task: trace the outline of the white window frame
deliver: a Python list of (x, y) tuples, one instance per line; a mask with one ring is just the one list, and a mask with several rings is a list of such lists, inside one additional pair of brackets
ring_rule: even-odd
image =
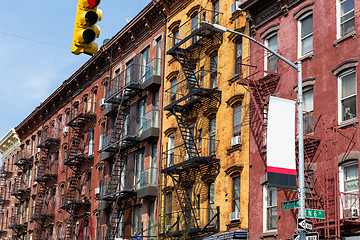
[(263, 187), (263, 232), (275, 232), (278, 230), (276, 229), (269, 229), (267, 228), (268, 224), (267, 208), (268, 208), (267, 204), (268, 190), (268, 184), (264, 184)]
[[(340, 193), (345, 193), (345, 171), (344, 171), (346, 167), (349, 167), (353, 165), (358, 165), (358, 171), (359, 169), (359, 165), (357, 160), (353, 160), (355, 161), (350, 161), (346, 163), (339, 166), (339, 187)], [(345, 203), (341, 203), (340, 201), (340, 217), (343, 218), (344, 216), (343, 212), (344, 214), (343, 208)], [(342, 195), (342, 199), (344, 202), (344, 198)], [(359, 181), (359, 177), (358, 175), (358, 179)], [(359, 187), (360, 189), (360, 186)]]
[[(298, 20), (298, 58), (305, 56), (312, 53), (313, 51), (313, 41), (312, 44), (312, 48), (311, 52), (304, 54), (302, 54), (303, 49), (302, 48), (302, 39), (303, 41), (301, 34), (302, 21), (306, 18), (312, 15), (312, 19), (313, 17), (313, 13), (312, 11), (308, 11), (308, 12), (302, 15)], [(313, 34), (314, 30), (312, 27), (312, 33), (305, 37), (304, 39), (309, 37), (312, 36), (313, 38)]]
[(342, 78), (347, 75), (351, 74), (355, 72), (355, 94), (347, 97), (347, 98), (351, 97), (355, 95), (356, 99), (356, 103), (357, 102), (357, 78), (356, 69), (351, 69), (341, 73), (338, 77), (338, 122), (340, 123), (350, 121), (357, 118), (357, 111), (358, 105), (356, 104), (356, 115), (354, 118), (343, 121), (342, 118), (343, 117), (342, 112), (342, 103), (341, 105), (342, 97), (341, 99), (342, 91)]
[[(264, 59), (264, 69), (265, 71), (269, 71), (268, 66), (268, 60), (269, 56), (273, 56), (273, 54), (266, 50), (265, 49), (264, 56), (265, 54)], [(276, 53), (278, 50), (278, 32), (276, 31), (272, 33), (267, 36), (264, 41), (265, 44), (263, 44), (267, 47), (269, 47), (269, 39), (277, 35), (277, 49)], [(277, 66), (276, 69), (277, 71)], [(266, 73), (265, 74), (266, 76)]]
[[(341, 32), (341, 16), (342, 18), (341, 13), (341, 2), (345, 0), (336, 0), (336, 19), (337, 23), (336, 21), (337, 27), (337, 39), (338, 39), (345, 36), (346, 35), (345, 33), (342, 37)], [(354, 2), (354, 12), (355, 10), (355, 0)], [(356, 24), (354, 21), (354, 25)], [(355, 19), (355, 16), (354, 17)]]

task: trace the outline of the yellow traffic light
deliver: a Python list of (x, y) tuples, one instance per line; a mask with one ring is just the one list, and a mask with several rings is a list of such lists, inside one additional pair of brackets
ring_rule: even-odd
[(100, 28), (97, 26), (95, 24), (102, 19), (102, 11), (96, 7), (100, 4), (100, 0), (79, 0), (78, 2), (75, 22), (73, 38), (71, 53), (78, 55), (82, 53), (88, 54), (92, 55), (97, 53), (98, 49), (98, 44), (92, 41), (99, 37), (100, 32)]

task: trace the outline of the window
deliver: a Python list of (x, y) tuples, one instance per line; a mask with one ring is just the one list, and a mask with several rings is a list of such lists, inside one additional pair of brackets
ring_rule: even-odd
[(100, 151), (103, 147), (104, 141), (105, 132), (106, 130), (105, 125), (105, 121), (101, 123), (100, 126), (100, 130), (99, 145), (99, 149)]
[(340, 4), (339, 24), (339, 32), (340, 37), (342, 37), (355, 30), (355, 26), (354, 7), (354, 0), (339, 0)]
[(132, 234), (136, 236), (141, 234), (141, 224), (142, 216), (141, 218), (142, 210), (141, 205), (133, 207), (133, 230)]
[(89, 149), (89, 153), (88, 155), (90, 156), (94, 154), (94, 130), (92, 130), (90, 134)]
[(146, 109), (147, 105), (145, 97), (138, 102), (138, 106), (137, 118), (138, 128), (139, 134), (141, 134), (146, 123), (145, 117), (146, 113)]
[(218, 72), (217, 74), (218, 62), (218, 56), (217, 51), (210, 56), (210, 61), (211, 81), (211, 88), (216, 88), (217, 86), (217, 78)]
[(357, 116), (356, 111), (357, 106), (356, 105), (357, 98), (356, 93), (356, 74), (355, 70), (351, 70), (339, 76), (339, 117), (340, 121), (338, 122), (346, 121), (354, 118)]
[(203, 132), (202, 134), (202, 129), (199, 129), (198, 132), (198, 147), (200, 151), (202, 147), (202, 138)]
[(179, 27), (175, 27), (172, 31), (173, 37), (173, 46), (175, 46), (179, 41)]
[(232, 211), (235, 212), (240, 212), (240, 176), (241, 175), (237, 174), (232, 177), (232, 186), (233, 190), (232, 197)]
[(241, 136), (241, 126), (242, 120), (241, 122), (242, 109), (242, 105), (239, 103), (233, 107), (233, 136)]
[(268, 185), (264, 185), (264, 213), (264, 231), (274, 230), (277, 229), (277, 188), (273, 187), (268, 187)]
[(304, 116), (303, 114), (304, 122), (303, 120), (304, 128), (304, 133), (307, 134), (312, 133), (314, 129), (313, 128), (313, 88), (311, 87), (307, 88), (306, 87), (303, 91), (303, 106)]
[(170, 193), (166, 195), (166, 204), (165, 209), (166, 207), (166, 213), (165, 224), (170, 227), (171, 223), (172, 207), (172, 194)]
[(150, 58), (150, 48), (149, 46), (145, 48), (141, 53), (140, 62), (141, 60), (141, 81), (144, 81), (149, 78), (150, 72), (150, 68), (148, 64), (149, 64)]
[(313, 50), (313, 17), (312, 12), (306, 14), (301, 18), (299, 20), (299, 44), (300, 52), (299, 57), (304, 56), (312, 52)]
[(178, 79), (174, 78), (171, 80), (171, 84), (170, 97), (171, 102), (174, 102), (176, 99), (177, 84), (177, 80)]
[(215, 0), (214, 2), (213, 0), (213, 23), (215, 24), (219, 24), (219, 0)]
[[(119, 90), (121, 86), (120, 83), (120, 69), (116, 69), (115, 72), (115, 83), (113, 85), (115, 86), (111, 86), (112, 90), (115, 91)], [(113, 92), (111, 93), (109, 94), (111, 94), (115, 93)]]
[(133, 64), (133, 60), (128, 61), (125, 65), (125, 85), (129, 84), (131, 82), (132, 78), (132, 72)]
[[(214, 199), (215, 190), (214, 187), (214, 182), (210, 182), (208, 186), (208, 221), (209, 221), (213, 218), (215, 214), (214, 213), (215, 208)], [(213, 220), (211, 223), (212, 224), (214, 224)]]
[(358, 168), (358, 164), (353, 162), (350, 163), (346, 165), (345, 165), (340, 168), (340, 179), (342, 178), (343, 179), (343, 183), (341, 183), (340, 187), (340, 191), (345, 193), (343, 197), (344, 201), (344, 206), (345, 212), (346, 214), (347, 209), (352, 208), (350, 207), (357, 208), (358, 208), (359, 204), (358, 205), (357, 195), (359, 192), (359, 183)]
[(138, 187), (141, 183), (141, 174), (144, 170), (145, 159), (144, 158), (144, 149), (140, 149), (136, 154), (136, 171), (135, 175), (136, 177), (135, 182)]
[(241, 67), (242, 55), (242, 38), (237, 38), (235, 41), (235, 70), (235, 74), (240, 74), (242, 71)]
[[(265, 70), (268, 71), (273, 72), (277, 72), (277, 57), (271, 53), (269, 52), (267, 52), (265, 56)], [(277, 52), (278, 48), (277, 43), (277, 34), (274, 34), (265, 39), (265, 45), (272, 50), (276, 52)]]
[(149, 206), (148, 213), (149, 217), (148, 228), (148, 236), (150, 237), (154, 236), (154, 230), (155, 224), (154, 220), (155, 220), (154, 216), (155, 216), (154, 212), (155, 206), (155, 200), (154, 202), (153, 200), (149, 202)]
[(203, 65), (200, 69), (200, 85), (203, 86), (204, 84), (204, 78), (205, 74), (204, 67)]
[(215, 149), (216, 133), (216, 118), (214, 117), (210, 119), (209, 134), (209, 155), (211, 155), (215, 154)]
[(161, 51), (162, 39), (160, 36), (156, 41), (156, 61), (155, 65), (156, 63), (155, 75), (160, 75), (161, 73)]
[(167, 165), (168, 167), (174, 164), (174, 153), (175, 149), (174, 151), (175, 141), (175, 133), (171, 133), (168, 137), (168, 158)]
[[(193, 32), (198, 29), (198, 14), (197, 12), (195, 13), (191, 16), (191, 32)], [(198, 38), (196, 35), (192, 37), (192, 43), (195, 43), (198, 39)]]

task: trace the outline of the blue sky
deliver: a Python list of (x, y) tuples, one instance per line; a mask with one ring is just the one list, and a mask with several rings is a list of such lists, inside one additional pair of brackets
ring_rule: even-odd
[[(70, 76), (90, 58), (85, 53), (77, 56), (70, 53), (77, 4), (77, 0), (29, 0), (9, 1), (1, 0), (2, 23), (0, 29), (0, 117), (0, 139), (11, 129), (17, 126), (22, 121), (42, 102)], [(110, 38), (126, 25), (126, 19), (135, 17), (152, 0), (102, 0), (98, 8), (103, 10), (103, 19), (97, 25), (101, 28), (100, 37), (95, 41), (101, 46), (104, 39)]]

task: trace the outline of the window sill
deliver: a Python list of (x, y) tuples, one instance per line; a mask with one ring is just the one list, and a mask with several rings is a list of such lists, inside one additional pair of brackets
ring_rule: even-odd
[(348, 120), (340, 123), (338, 127), (339, 129), (348, 127), (352, 125), (356, 125), (358, 124), (358, 120), (357, 118), (353, 118), (353, 119)]
[(339, 43), (340, 43), (350, 38), (351, 37), (353, 39), (355, 39), (356, 33), (356, 31), (353, 31), (349, 33), (333, 42), (334, 47), (336, 47), (337, 48)]
[(231, 147), (227, 149), (227, 155), (229, 155), (234, 152), (237, 151), (241, 151), (242, 144), (236, 144), (238, 145), (231, 146)]
[(277, 237), (278, 235), (278, 234), (277, 230), (270, 230), (272, 231), (262, 232), (264, 233), (260, 234), (260, 237), (261, 239), (271, 237)]
[(241, 225), (241, 221), (239, 220), (235, 220), (237, 221), (232, 221), (228, 224), (227, 225), (226, 224), (227, 228), (228, 231), (234, 229), (239, 229)]
[(302, 61), (300, 62), (302, 62), (306, 60), (310, 60), (313, 59), (314, 55), (314, 53), (312, 52), (310, 53), (309, 53), (303, 56), (296, 60), (296, 62)]

